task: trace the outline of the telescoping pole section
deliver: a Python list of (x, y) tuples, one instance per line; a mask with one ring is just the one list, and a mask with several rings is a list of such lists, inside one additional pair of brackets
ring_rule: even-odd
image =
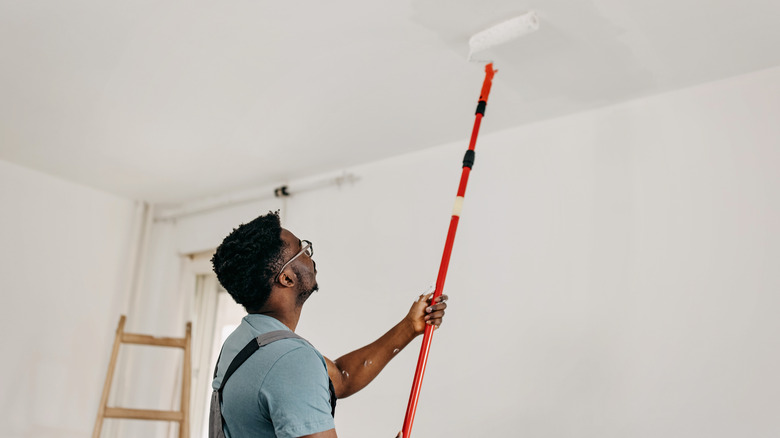
[[(475, 159), (475, 146), (482, 118), (483, 118), (495, 71), (490, 63), (485, 66), (486, 74), (478, 102), (473, 129), (468, 149), (465, 154), (463, 161), (462, 173), (454, 205), (451, 219), (433, 297), (433, 301), (442, 294), (457, 227), (461, 212), (469, 175)], [(402, 431), (404, 438), (410, 438), (420, 392), (434, 329), (433, 325), (426, 325), (421, 348)]]

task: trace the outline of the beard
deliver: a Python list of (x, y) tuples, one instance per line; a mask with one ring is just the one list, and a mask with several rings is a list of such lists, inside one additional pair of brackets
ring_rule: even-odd
[[(300, 272), (300, 270), (294, 267), (293, 270), (295, 274), (298, 281), (299, 287), (298, 294), (296, 298), (296, 306), (301, 307), (311, 295), (319, 289), (318, 285), (313, 275), (305, 275)], [(305, 276), (311, 278), (304, 278)]]
[(318, 285), (315, 283), (313, 287), (302, 290), (299, 292), (296, 298), (296, 303), (298, 307), (302, 307), (306, 301), (312, 294), (318, 290)]

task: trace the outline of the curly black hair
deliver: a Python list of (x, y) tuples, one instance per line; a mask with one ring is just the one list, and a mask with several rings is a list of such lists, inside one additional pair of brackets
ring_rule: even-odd
[(275, 276), (283, 264), (281, 258), (285, 245), (281, 237), (281, 226), (278, 211), (260, 216), (253, 220), (234, 229), (222, 242), (211, 259), (214, 270), (220, 283), (238, 304), (240, 304), (250, 313), (257, 311), (264, 305), (270, 295)]

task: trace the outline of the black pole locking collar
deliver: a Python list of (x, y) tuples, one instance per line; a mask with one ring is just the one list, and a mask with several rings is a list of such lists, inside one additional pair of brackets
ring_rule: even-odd
[(470, 149), (466, 151), (466, 152), (463, 159), (463, 167), (467, 167), (471, 169), (473, 166), (475, 159), (475, 151)]
[(485, 113), (486, 105), (486, 101), (480, 100), (478, 103), (478, 105), (475, 114), (482, 114), (484, 117)]

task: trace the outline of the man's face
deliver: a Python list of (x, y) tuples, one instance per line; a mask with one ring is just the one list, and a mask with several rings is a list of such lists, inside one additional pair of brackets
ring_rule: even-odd
[(306, 254), (306, 252), (299, 254), (303, 249), (304, 244), (301, 240), (288, 230), (282, 229), (281, 237), (285, 243), (286, 247), (283, 253), (283, 259), (287, 261), (298, 255), (289, 266), (297, 276), (299, 297), (304, 301), (309, 296), (319, 288), (316, 279), (316, 264), (313, 259)]

